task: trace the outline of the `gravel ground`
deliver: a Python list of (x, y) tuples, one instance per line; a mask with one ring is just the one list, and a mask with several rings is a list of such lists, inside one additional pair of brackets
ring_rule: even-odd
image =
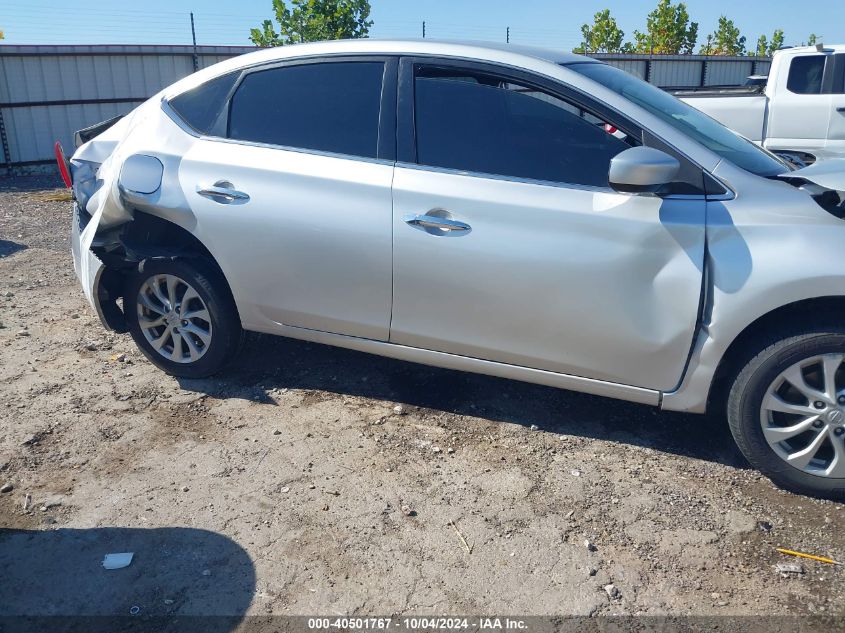
[[(845, 559), (845, 506), (784, 493), (743, 464), (723, 420), (661, 412), (646, 407), (510, 381), (431, 368), (267, 336), (252, 336), (232, 369), (215, 379), (192, 381), (169, 378), (147, 363), (127, 335), (107, 333), (85, 302), (73, 274), (68, 241), (70, 203), (52, 200), (54, 181), (42, 178), (4, 179), (0, 191), (0, 486), (0, 566), (4, 575), (0, 614), (126, 614), (135, 606), (142, 614), (430, 614), (443, 613), (716, 615), (845, 614), (845, 568), (787, 559), (773, 550), (779, 546)], [(128, 568), (108, 572), (99, 565), (105, 552), (136, 552)], [(778, 574), (777, 563), (799, 563), (803, 573)]]

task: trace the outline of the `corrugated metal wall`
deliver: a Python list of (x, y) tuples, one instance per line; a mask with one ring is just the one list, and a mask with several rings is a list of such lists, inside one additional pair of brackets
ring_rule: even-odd
[(744, 57), (724, 57), (693, 55), (641, 55), (595, 54), (592, 56), (665, 88), (724, 85), (741, 85), (747, 77), (753, 74), (768, 74), (771, 64), (770, 58)]
[[(16, 46), (0, 45), (0, 113), (6, 141), (1, 163), (24, 166), (52, 160), (54, 142), (59, 139), (65, 148), (73, 148), (73, 131), (120, 114), (124, 114), (158, 91), (194, 71), (194, 49), (190, 46)], [(251, 47), (198, 46), (196, 50), (197, 67), (202, 68), (255, 49)]]
[[(23, 46), (4, 45), (0, 47), (0, 139), (3, 151), (0, 155), (0, 167), (35, 165), (52, 162), (53, 142), (58, 139), (69, 151), (73, 146), (73, 131), (129, 111), (139, 103), (168, 85), (194, 71), (194, 49), (190, 46)], [(713, 57), (690, 55), (666, 56), (594, 54), (600, 59), (662, 87), (683, 87), (705, 85), (739, 85), (750, 74), (768, 74), (770, 60), (763, 58), (735, 57)], [(255, 49), (251, 47), (199, 46), (196, 50), (197, 66), (201, 68)]]

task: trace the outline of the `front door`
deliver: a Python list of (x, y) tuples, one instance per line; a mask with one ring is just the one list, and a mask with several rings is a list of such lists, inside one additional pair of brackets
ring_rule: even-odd
[(693, 338), (700, 301), (705, 230), (703, 197), (688, 196), (675, 199), (618, 194), (607, 186), (609, 159), (639, 141), (581, 106), (491, 69), (463, 68), (456, 64), (403, 63), (403, 73), (413, 73), (413, 79), (401, 78), (400, 102), (414, 108), (413, 116), (400, 112), (400, 122), (414, 121), (414, 135), (400, 132), (400, 138), (415, 138), (415, 163), (398, 162), (394, 178), (394, 294), (390, 342), (421, 348), (659, 390), (673, 389), (680, 380)]

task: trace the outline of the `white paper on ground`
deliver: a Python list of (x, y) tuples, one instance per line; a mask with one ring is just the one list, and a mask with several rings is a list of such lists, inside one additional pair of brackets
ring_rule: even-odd
[(130, 565), (134, 555), (134, 553), (131, 552), (127, 553), (114, 553), (105, 555), (102, 564), (105, 569), (110, 570), (125, 568)]

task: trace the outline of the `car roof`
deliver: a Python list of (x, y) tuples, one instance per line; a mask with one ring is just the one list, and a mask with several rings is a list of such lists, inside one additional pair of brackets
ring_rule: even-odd
[(823, 52), (831, 52), (838, 53), (845, 52), (845, 44), (841, 44), (825, 45), (821, 43), (817, 45), (794, 47), (785, 47), (778, 50), (777, 52), (783, 52), (791, 54), (801, 53), (802, 54), (807, 53), (809, 54)]
[[(548, 48), (479, 40), (459, 40), (419, 38), (415, 39), (391, 40), (373, 40), (397, 43), (404, 43), (412, 47), (419, 47), (420, 52), (427, 52), (428, 47), (436, 45), (439, 49), (443, 46), (451, 46), (461, 50), (468, 48), (480, 50), (491, 50), (511, 53), (559, 64), (589, 61), (596, 61), (591, 58), (564, 51), (560, 51)], [(354, 43), (357, 40), (346, 40)]]
[(558, 50), (496, 42), (465, 40), (444, 40), (427, 38), (409, 39), (386, 39), (362, 38), (360, 39), (336, 40), (292, 45), (260, 50), (240, 57), (244, 62), (253, 63), (260, 57), (265, 61), (311, 55), (354, 54), (366, 53), (370, 54), (411, 55), (434, 55), (453, 56), (484, 59), (485, 53), (496, 52), (500, 58), (502, 53), (513, 56), (515, 63), (518, 57), (525, 57), (557, 64), (564, 64), (582, 62), (596, 62), (591, 58)]

